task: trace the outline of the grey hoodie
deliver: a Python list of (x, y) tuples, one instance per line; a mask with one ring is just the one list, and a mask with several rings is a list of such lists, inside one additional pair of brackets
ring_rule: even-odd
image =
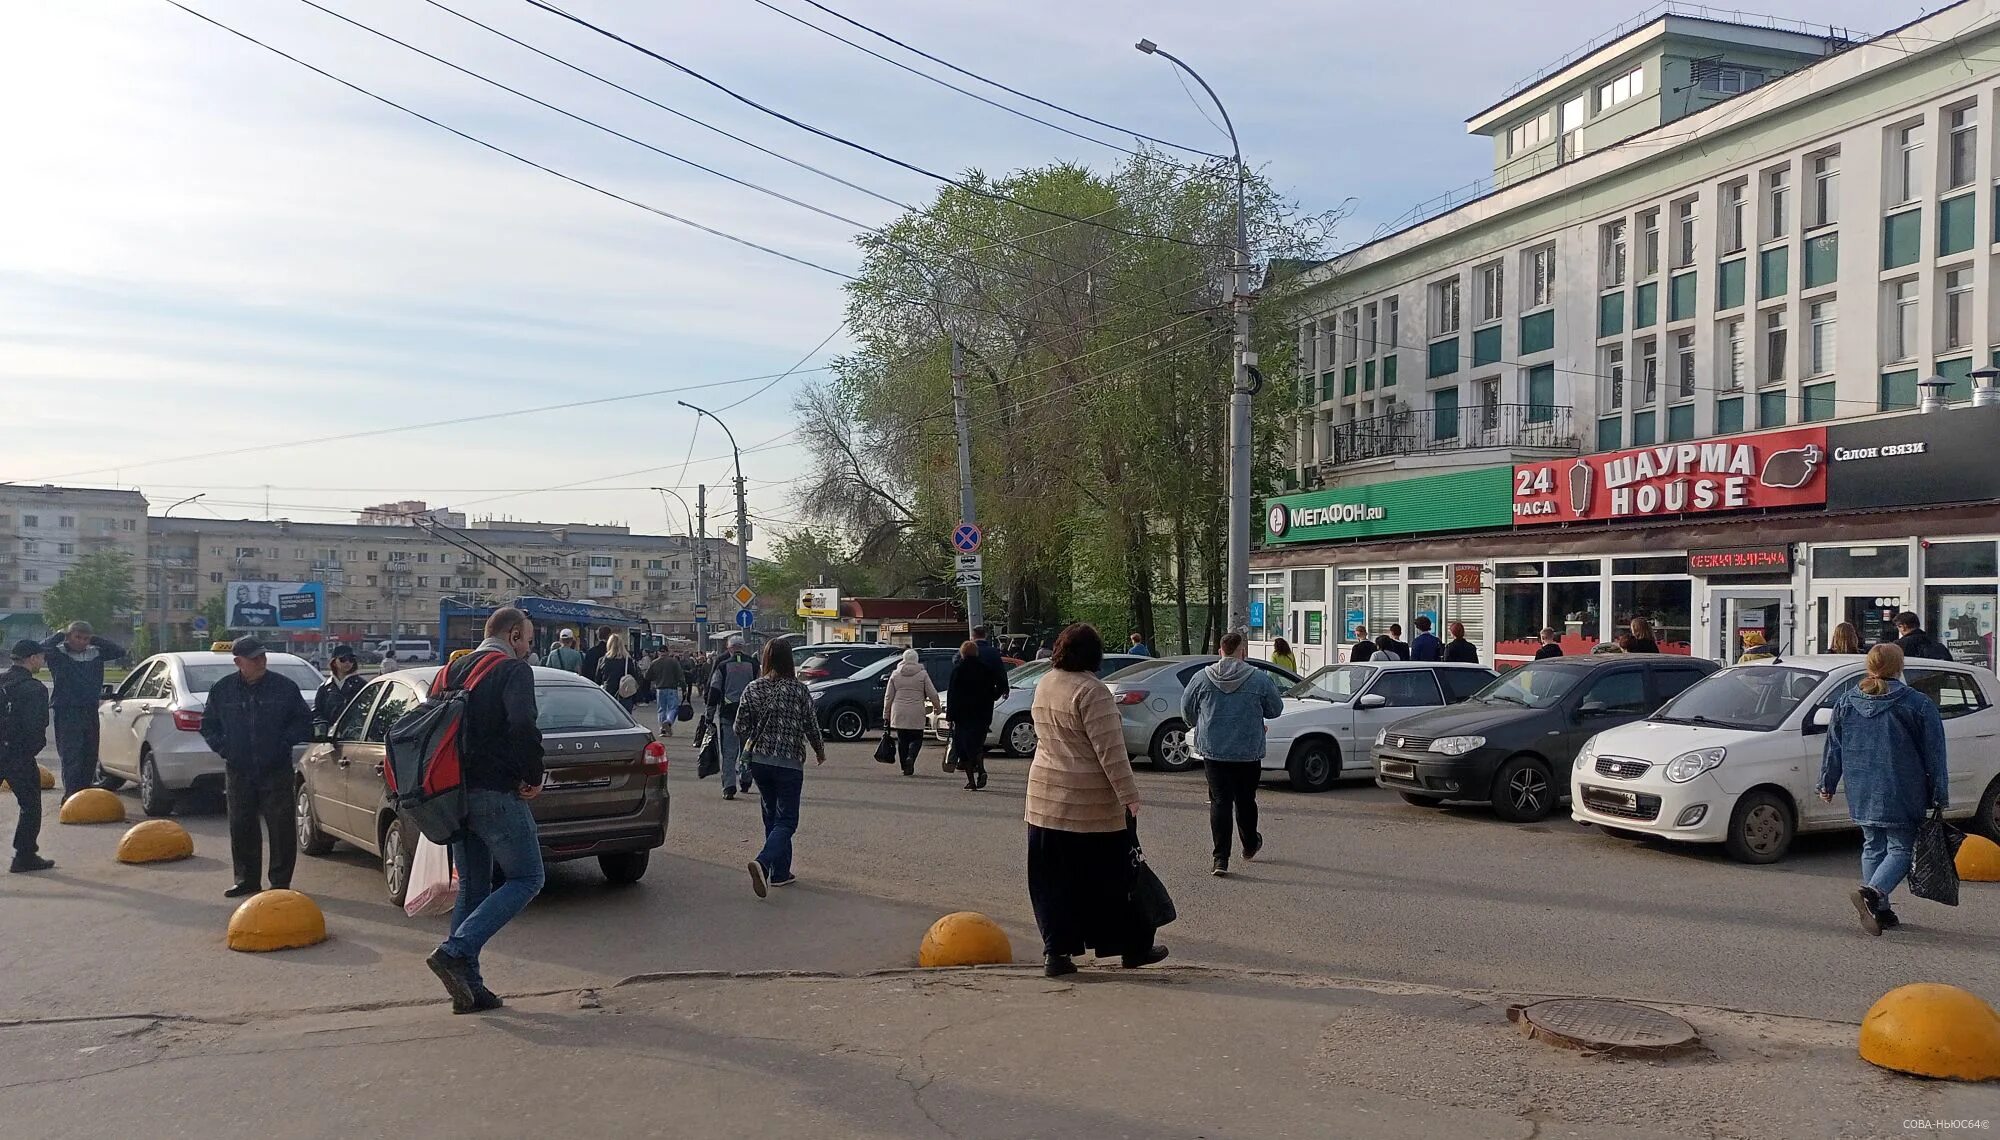
[(1195, 753), (1208, 761), (1261, 761), (1264, 756), (1264, 721), (1282, 714), (1283, 702), (1271, 674), (1233, 657), (1224, 657), (1197, 674), (1182, 697), (1183, 719), (1193, 728)]

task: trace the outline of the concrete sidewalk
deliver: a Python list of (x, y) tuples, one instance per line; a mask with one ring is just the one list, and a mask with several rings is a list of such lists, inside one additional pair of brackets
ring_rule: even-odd
[(1581, 1055), (1520, 1037), (1494, 995), (1194, 968), (1130, 972), (1098, 967), (1056, 982), (1020, 967), (859, 975), (650, 975), (606, 987), (517, 997), (498, 1014), (454, 1017), (437, 1001), (207, 1018), (107, 1017), (26, 1021), (0, 1026), (0, 1120), (18, 1137), (525, 1137), (574, 1136), (1079, 1138), (1494, 1137), (1879, 1137), (1908, 1135), (1904, 1121), (2000, 1116), (1992, 1088), (1898, 1079), (1857, 1060), (1853, 1026), (1679, 1008), (1703, 1032), (1709, 1051), (1674, 1061), (1620, 1061)]

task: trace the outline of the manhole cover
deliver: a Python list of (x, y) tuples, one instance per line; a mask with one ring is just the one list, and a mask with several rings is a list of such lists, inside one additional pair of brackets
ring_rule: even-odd
[(1682, 1019), (1650, 1007), (1606, 999), (1568, 998), (1549, 1000), (1508, 1008), (1508, 1018), (1520, 1024), (1529, 1036), (1574, 1049), (1619, 1055), (1661, 1055), (1692, 1049), (1700, 1043), (1696, 1030)]

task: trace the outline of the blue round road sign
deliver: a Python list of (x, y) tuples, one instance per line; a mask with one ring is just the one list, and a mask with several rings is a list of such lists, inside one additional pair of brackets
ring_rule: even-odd
[(967, 554), (978, 553), (983, 539), (983, 531), (977, 524), (961, 522), (952, 534), (952, 543), (959, 552)]
[(191, 620), (190, 627), (193, 632), (200, 633), (208, 631), (208, 620), (203, 616), (196, 616)]
[(735, 617), (735, 623), (738, 628), (749, 630), (754, 625), (755, 615), (753, 610), (747, 607), (738, 610)]

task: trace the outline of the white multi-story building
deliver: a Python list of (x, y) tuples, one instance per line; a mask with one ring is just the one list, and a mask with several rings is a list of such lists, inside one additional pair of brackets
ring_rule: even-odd
[[(146, 498), (131, 490), (0, 484), (0, 631), (12, 638), (41, 633), (43, 594), (63, 577), (79, 558), (102, 551), (116, 551), (132, 557), (135, 593), (146, 545)], [(121, 638), (130, 631), (108, 631), (104, 633)]]

